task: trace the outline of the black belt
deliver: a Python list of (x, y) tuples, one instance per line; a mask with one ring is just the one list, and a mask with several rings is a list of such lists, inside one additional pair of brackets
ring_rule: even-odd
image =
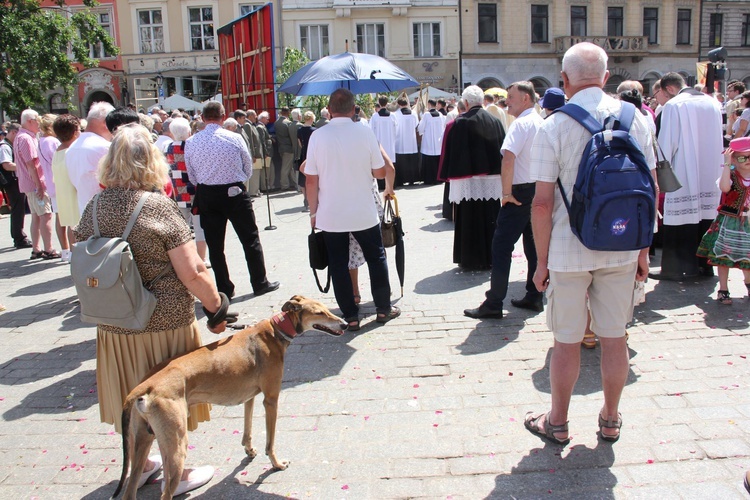
[(235, 186), (240, 187), (244, 192), (245, 188), (245, 184), (242, 182), (235, 182), (235, 183), (215, 185), (201, 184), (200, 182), (198, 185), (199, 189), (214, 190), (226, 190), (230, 187)]

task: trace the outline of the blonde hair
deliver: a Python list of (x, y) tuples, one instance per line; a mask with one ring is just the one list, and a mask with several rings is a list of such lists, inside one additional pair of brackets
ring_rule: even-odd
[(100, 183), (106, 187), (121, 187), (129, 189), (140, 189), (148, 191), (156, 191), (162, 189), (166, 181), (169, 169), (164, 156), (152, 142), (150, 132), (140, 124), (132, 123), (120, 126), (115, 134), (108, 152), (100, 162), (98, 174)]
[(315, 121), (315, 116), (314, 112), (310, 111), (306, 111), (303, 116), (304, 120), (304, 122), (311, 121)]
[(45, 114), (40, 117), (39, 123), (40, 125), (40, 130), (43, 136), (55, 136), (53, 129), (53, 124), (58, 115), (52, 114)]

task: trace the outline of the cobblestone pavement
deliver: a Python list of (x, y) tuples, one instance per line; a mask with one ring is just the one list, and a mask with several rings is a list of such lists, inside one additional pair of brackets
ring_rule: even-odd
[[(750, 467), (749, 304), (740, 298), (730, 307), (714, 303), (717, 279), (686, 283), (648, 282), (647, 303), (638, 307), (630, 334), (631, 368), (621, 407), (624, 423), (621, 440), (613, 445), (597, 440), (597, 413), (602, 403), (598, 349), (582, 353), (582, 369), (570, 410), (571, 444), (563, 450), (525, 432), (522, 423), (525, 412), (546, 410), (550, 402), (548, 372), (551, 338), (543, 315), (508, 307), (504, 320), (477, 321), (462, 316), (462, 309), (478, 305), (489, 282), (489, 272), (460, 272), (452, 262), (452, 224), (439, 218), (442, 186), (407, 188), (398, 193), (406, 231), (407, 271), (404, 298), (392, 287), (403, 316), (385, 326), (376, 326), (366, 271), (360, 279), (366, 317), (361, 331), (334, 338), (310, 331), (288, 349), (277, 434), (277, 453), (292, 462), (287, 471), (274, 472), (264, 454), (248, 462), (241, 447), (242, 407), (213, 407), (212, 420), (190, 435), (189, 465), (211, 464), (218, 468), (215, 479), (192, 495), (207, 498), (666, 498), (746, 498), (741, 478)], [(121, 442), (110, 426), (99, 422), (95, 377), (95, 329), (80, 322), (67, 264), (26, 260), (30, 251), (9, 249), (8, 218), (0, 220), (0, 301), (9, 309), (0, 315), (0, 498), (107, 499), (114, 490), (122, 465)], [(335, 306), (333, 296), (319, 294), (307, 265), (306, 240), (310, 225), (299, 194), (276, 194), (270, 203), (276, 231), (263, 231), (269, 220), (265, 198), (255, 203), (270, 278), (283, 282), (279, 291), (254, 299), (238, 242), (232, 233), (227, 244), (231, 273), (238, 286), (234, 306), (245, 324), (273, 315), (291, 295), (301, 293)], [(522, 296), (525, 264), (520, 249), (515, 256), (509, 298)], [(262, 450), (265, 440), (262, 405), (257, 403), (254, 426), (257, 446)], [(730, 288), (736, 298), (746, 295), (739, 273), (732, 272)], [(140, 489), (141, 498), (159, 498), (159, 481)], [(203, 327), (205, 343), (218, 339)], [(392, 283), (398, 283), (390, 251)]]

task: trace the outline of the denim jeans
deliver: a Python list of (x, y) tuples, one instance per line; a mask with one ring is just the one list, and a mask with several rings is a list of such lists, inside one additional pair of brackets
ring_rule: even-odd
[[(389, 273), (379, 224), (368, 229), (350, 232), (360, 245), (368, 267), (371, 285), (371, 292), (378, 313), (387, 313), (391, 310)], [(329, 259), (329, 268), (333, 284), (335, 297), (345, 319), (357, 318), (359, 307), (355, 302), (351, 279), (348, 268), (349, 254), (349, 232), (327, 232), (323, 231)]]

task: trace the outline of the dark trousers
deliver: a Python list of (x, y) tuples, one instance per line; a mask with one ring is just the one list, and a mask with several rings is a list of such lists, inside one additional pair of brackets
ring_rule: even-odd
[[(371, 228), (351, 233), (360, 245), (368, 267), (371, 284), (371, 291), (378, 313), (387, 313), (391, 310), (390, 299), (390, 287), (388, 267), (379, 223)], [(351, 279), (348, 268), (349, 256), (349, 232), (323, 232), (329, 259), (329, 269), (332, 279), (335, 297), (344, 317), (348, 320), (357, 318), (359, 307), (355, 303)]]
[(537, 257), (531, 225), (531, 204), (535, 191), (535, 183), (513, 185), (512, 191), (513, 195), (521, 204), (506, 203), (499, 211), (492, 243), (492, 257), (491, 288), (486, 294), (486, 299), (485, 303), (493, 309), (501, 310), (507, 294), (513, 251), (518, 238), (523, 237), (523, 247), (528, 263), (526, 286), (526, 296), (533, 301), (541, 301), (541, 293), (537, 291), (532, 279), (537, 266)]
[[(227, 221), (230, 221), (243, 247), (253, 290), (259, 290), (268, 284), (263, 253), (251, 200), (242, 183), (227, 185), (207, 185), (199, 184), (198, 189), (197, 201), (201, 225), (204, 231), (210, 259), (214, 273), (218, 290), (232, 297), (235, 287), (230, 278), (224, 251)], [(228, 188), (234, 185), (244, 190), (239, 195), (232, 197), (228, 196)]]
[(698, 223), (675, 226), (662, 225), (660, 229), (662, 241), (662, 249), (661, 270), (662, 274), (686, 277), (693, 277), (702, 273), (713, 274), (713, 270), (706, 258), (696, 256), (696, 252), (703, 236), (711, 225), (712, 220), (702, 220)]
[(19, 245), (27, 239), (27, 235), (24, 231), (24, 220), (26, 211), (27, 199), (26, 194), (19, 191), (18, 182), (14, 179), (2, 187), (8, 198), (8, 203), (11, 207), (10, 216), (10, 233), (15, 245)]

